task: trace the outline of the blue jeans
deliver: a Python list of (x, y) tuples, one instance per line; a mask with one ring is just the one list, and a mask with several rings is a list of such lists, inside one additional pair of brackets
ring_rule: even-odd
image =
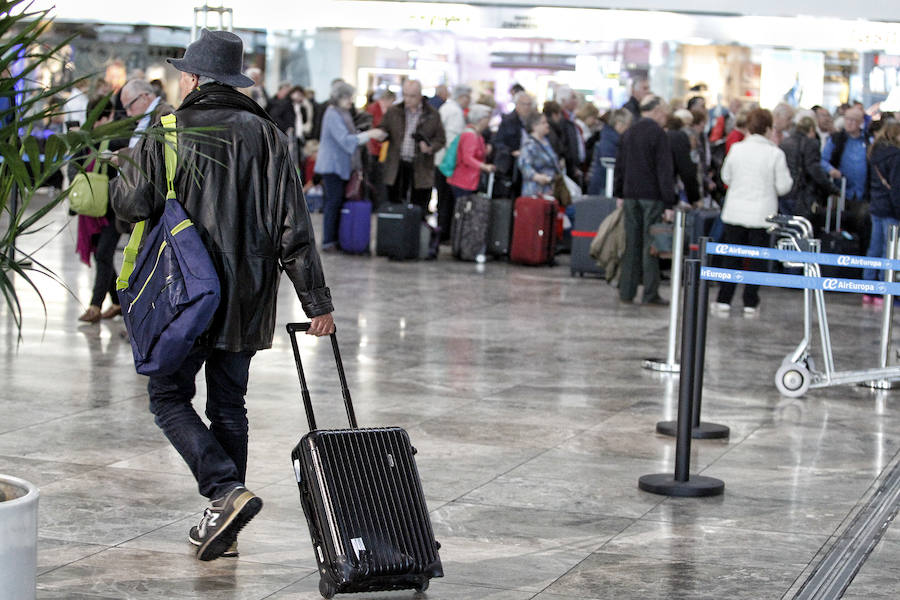
[[(200, 493), (211, 500), (222, 497), (245, 481), (247, 460), (248, 422), (244, 399), (247, 389), (250, 360), (256, 352), (234, 352), (194, 347), (178, 371), (171, 375), (150, 377), (148, 388), (150, 399), (150, 410), (155, 416), (155, 421), (188, 465), (197, 481)], [(191, 404), (196, 391), (195, 376), (206, 362), (207, 401), (205, 414), (212, 424), (207, 428)]]
[(322, 248), (332, 246), (337, 243), (340, 212), (344, 197), (344, 192), (347, 181), (342, 179), (338, 174), (327, 173), (322, 175), (324, 208), (323, 206), (323, 227)]
[[(887, 251), (888, 232), (890, 225), (898, 225), (898, 220), (891, 217), (880, 217), (870, 214), (871, 221), (872, 225), (870, 241), (867, 253), (867, 257), (886, 257)], [(878, 271), (874, 269), (864, 269), (863, 274), (863, 279), (870, 280), (883, 279), (883, 271)]]

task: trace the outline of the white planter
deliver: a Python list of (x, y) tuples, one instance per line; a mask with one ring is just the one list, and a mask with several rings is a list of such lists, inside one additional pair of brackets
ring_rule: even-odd
[(0, 474), (0, 597), (27, 600), (34, 600), (36, 592), (37, 546), (38, 505), (39, 493), (38, 488), (26, 481), (13, 477)]

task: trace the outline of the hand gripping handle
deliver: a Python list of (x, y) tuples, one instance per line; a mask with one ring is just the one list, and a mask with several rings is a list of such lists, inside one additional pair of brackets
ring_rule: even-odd
[[(310, 429), (311, 430), (317, 429), (314, 413), (302, 363), (296, 333), (309, 331), (310, 323), (306, 323), (288, 323), (286, 327), (290, 336), (299, 379), (301, 387), (301, 393)], [(355, 415), (336, 336), (336, 327), (334, 332), (330, 335), (333, 352), (341, 386), (341, 390), (350, 426), (354, 429), (358, 427)]]

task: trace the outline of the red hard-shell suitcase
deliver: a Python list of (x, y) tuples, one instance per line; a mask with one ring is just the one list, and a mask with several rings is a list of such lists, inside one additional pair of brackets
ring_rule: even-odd
[(330, 335), (350, 429), (322, 430), (317, 428), (299, 352), (296, 333), (307, 331), (309, 323), (290, 323), (287, 327), (291, 340), (310, 430), (292, 451), (292, 461), (301, 497), (301, 503), (310, 531), (320, 576), (319, 591), (328, 600), (338, 593), (347, 593), (412, 589), (423, 591), (428, 588), (431, 577), (443, 577), (443, 570), (414, 457), (415, 451), (405, 430), (398, 427), (358, 428), (335, 334)]
[(558, 207), (557, 203), (553, 198), (531, 197), (520, 197), (515, 202), (513, 220), (513, 232), (510, 253), (510, 262), (529, 265), (540, 265), (547, 264), (552, 265), (554, 260), (556, 219)]

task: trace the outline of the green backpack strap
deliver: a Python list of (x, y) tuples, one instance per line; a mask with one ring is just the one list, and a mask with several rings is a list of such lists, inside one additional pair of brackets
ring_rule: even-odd
[[(174, 189), (174, 178), (177, 165), (177, 146), (176, 117), (173, 113), (162, 117), (161, 122), (166, 130), (165, 137), (165, 158), (167, 189), (167, 199), (176, 197)], [(120, 290), (128, 288), (128, 281), (134, 269), (136, 259), (144, 233), (146, 221), (142, 221), (135, 224), (128, 243), (125, 248), (122, 267), (116, 283), (116, 289)]]

